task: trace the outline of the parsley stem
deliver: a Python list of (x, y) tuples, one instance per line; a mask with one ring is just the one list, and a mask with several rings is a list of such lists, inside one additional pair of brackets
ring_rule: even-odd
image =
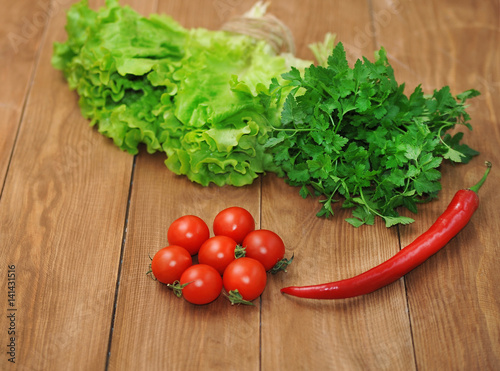
[(359, 189), (360, 197), (363, 202), (364, 206), (368, 209), (368, 211), (380, 217), (384, 218), (384, 216), (379, 213), (375, 210), (370, 207), (366, 201), (364, 197), (363, 190), (361, 187)]
[(305, 128), (301, 129), (295, 128), (279, 128), (272, 126), (271, 126), (274, 131), (293, 132), (303, 132), (320, 131), (317, 129), (313, 129)]
[[(442, 144), (450, 150), (454, 149), (444, 141), (441, 134), (442, 130), (445, 128), (447, 129), (454, 126), (456, 124), (452, 123), (450, 123), (442, 125), (438, 131), (438, 135), (437, 136)], [(462, 153), (458, 153), (461, 157), (465, 157)]]

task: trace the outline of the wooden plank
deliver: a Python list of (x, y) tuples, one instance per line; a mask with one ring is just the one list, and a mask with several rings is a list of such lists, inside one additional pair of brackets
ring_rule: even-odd
[[(500, 102), (498, 93), (500, 89), (500, 53), (498, 47), (500, 32), (500, 4), (497, 0), (478, 3), (445, 1), (393, 2), (393, 9), (386, 2), (374, 0), (374, 15), (379, 14), (379, 25), (376, 36), (378, 42), (387, 48), (398, 78), (402, 81), (407, 81), (410, 88), (421, 83), (426, 93), (448, 84), (455, 94), (471, 87), (480, 90), (483, 95), (471, 101), (470, 111), (472, 118), (473, 132), (465, 132), (465, 143), (481, 151), (481, 155), (466, 165), (455, 166), (443, 165), (443, 187), (439, 199), (423, 207), (415, 224), (401, 229), (402, 246), (406, 245), (426, 230), (445, 208), (457, 190), (474, 184), (484, 173), (483, 161), (490, 160), (495, 165), (500, 160), (497, 149), (500, 139), (498, 122)], [(439, 253), (423, 265), (407, 276), (407, 288), (418, 369), (496, 369), (500, 363), (499, 328), (500, 288), (492, 283), (499, 281), (498, 267), (500, 263), (498, 255), (499, 241), (493, 234), (500, 228), (497, 207), (500, 201), (495, 189), (500, 179), (499, 172), (494, 170), (480, 192), (481, 205), (468, 226)], [(404, 38), (393, 37), (402, 34), (408, 35)]]
[(259, 304), (255, 307), (232, 307), (227, 299), (220, 297), (214, 302), (204, 306), (196, 306), (178, 298), (164, 285), (154, 281), (145, 275), (150, 261), (148, 255), (152, 256), (161, 248), (167, 245), (167, 228), (176, 218), (188, 214), (200, 216), (210, 226), (217, 212), (229, 206), (241, 206), (250, 211), (259, 223), (260, 182), (243, 188), (211, 186), (207, 188), (191, 183), (186, 177), (178, 177), (165, 168), (163, 154), (150, 155), (140, 154), (137, 158), (129, 217), (129, 224), (124, 255), (110, 359), (110, 369), (115, 370), (148, 368), (154, 370), (162, 370), (168, 365), (168, 370), (227, 369), (249, 370), (259, 368)]
[[(42, 47), (40, 60), (34, 79), (0, 206), (0, 241), (1, 281), (2, 287), (7, 287), (7, 265), (15, 265), (16, 283), (15, 360), (19, 368), (34, 370), (103, 369), (106, 362), (109, 330), (115, 296), (116, 281), (133, 157), (119, 150), (107, 139), (88, 127), (88, 122), (81, 117), (76, 94), (70, 93), (61, 73), (53, 68), (50, 63), (53, 42), (65, 40), (65, 10), (70, 4), (63, 4), (50, 20), (46, 39)], [(1, 326), (8, 329), (6, 316), (2, 316)]]
[[(167, 245), (167, 231), (169, 224), (182, 215), (193, 214), (205, 220), (211, 229), (213, 220), (217, 213), (227, 207), (240, 206), (250, 211), (260, 226), (260, 180), (244, 188), (228, 187), (202, 187), (172, 173), (164, 166), (165, 155), (160, 153), (153, 155), (140, 153), (137, 158), (134, 177), (128, 227), (112, 341), (109, 368), (113, 370), (135, 369), (168, 370), (253, 370), (259, 368), (259, 303), (254, 307), (232, 307), (227, 299), (220, 297), (214, 302), (204, 306), (196, 306), (176, 297), (166, 286), (152, 280), (145, 275), (150, 261), (148, 255), (152, 256), (161, 248)], [(195, 4), (191, 2), (160, 2), (158, 12), (170, 15), (186, 27), (203, 27), (216, 30), (232, 13), (233, 7), (223, 14), (213, 3), (200, 1)], [(252, 5), (237, 3), (246, 10)]]
[(363, 369), (414, 369), (414, 361), (411, 334), (409, 326), (403, 280), (367, 296), (343, 300), (327, 301), (294, 298), (279, 294), (279, 289), (286, 286), (314, 284), (332, 281), (356, 275), (391, 257), (399, 248), (397, 230), (386, 230), (385, 225), (378, 220), (374, 226), (355, 230), (343, 220), (348, 214), (339, 210), (334, 220), (320, 220), (314, 215), (318, 209), (317, 199), (301, 200), (297, 190), (270, 176), (263, 182), (262, 227), (275, 231), (284, 238), (288, 255), (294, 254), (294, 261), (286, 273), (281, 273), (271, 278), (262, 299), (262, 363), (265, 369), (309, 369), (340, 370)]
[(203, 1), (181, 2), (175, 1), (159, 2), (158, 7), (158, 12), (162, 14), (170, 15), (184, 27), (189, 28), (205, 28), (211, 30), (219, 30), (224, 24), (233, 18), (241, 15), (250, 9), (256, 2), (249, 0), (215, 0), (211, 1)]
[[(262, 194), (262, 227), (274, 230), (282, 236), (288, 248), (288, 257), (293, 251), (295, 258), (287, 273), (272, 277), (262, 299), (262, 369), (303, 369), (334, 370), (373, 369), (415, 369), (414, 358), (403, 280), (365, 297), (334, 301), (324, 301), (301, 299), (280, 295), (279, 289), (285, 286), (321, 283), (349, 277), (362, 272), (389, 258), (399, 250), (397, 229), (387, 229), (379, 219), (375, 225), (355, 229), (343, 220), (350, 214), (341, 210), (330, 220), (320, 219), (315, 216), (320, 207), (317, 199), (301, 199), (296, 188), (287, 186), (282, 179), (270, 176), (264, 179)], [(303, 14), (300, 28), (295, 29), (301, 52), (305, 54), (305, 44), (322, 39), (325, 32), (335, 32), (346, 47), (349, 60), (353, 62), (362, 55), (372, 56), (375, 49), (372, 36), (362, 43), (358, 40), (356, 31), (371, 26), (370, 8), (366, 2), (329, 2), (316, 1), (312, 2), (294, 2), (291, 8), (298, 14)], [(283, 19), (286, 24), (295, 24), (291, 14)], [(291, 2), (283, 3), (286, 8)]]
[(10, 9), (0, 14), (0, 53), (2, 60), (2, 67), (0, 71), (0, 80), (2, 84), (0, 91), (0, 183), (2, 186), (6, 174), (11, 155), (29, 88), (32, 81), (37, 55), (49, 15), (54, 10), (50, 7), (51, 2), (47, 0), (38, 1), (35, 6), (28, 0), (14, 2), (0, 1), (0, 9)]

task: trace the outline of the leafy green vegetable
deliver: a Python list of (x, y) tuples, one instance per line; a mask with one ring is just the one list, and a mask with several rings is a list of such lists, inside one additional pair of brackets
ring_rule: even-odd
[[(404, 86), (397, 83), (383, 48), (377, 53), (375, 63), (363, 58), (350, 68), (341, 42), (334, 48), (334, 36), (327, 33), (324, 42), (310, 45), (319, 65), (287, 55), (278, 55), (267, 41), (236, 33), (184, 28), (170, 17), (154, 14), (146, 18), (115, 0), (106, 0), (106, 6), (96, 11), (90, 9), (86, 0), (72, 5), (67, 16), (67, 41), (54, 44), (53, 66), (63, 71), (70, 87), (78, 92), (82, 114), (121, 149), (135, 155), (143, 144), (150, 153), (161, 151), (167, 154), (165, 164), (169, 169), (205, 186), (210, 184), (243, 186), (251, 183), (260, 173), (275, 172), (300, 188), (300, 196), (322, 195), (319, 216), (333, 216), (333, 204), (343, 199), (342, 208), (353, 208), (352, 218), (346, 220), (354, 226), (373, 224), (377, 215), (385, 220), (387, 226), (410, 223), (413, 219), (398, 215), (397, 208), (405, 207), (416, 214), (417, 204), (435, 198), (441, 188), (439, 167), (443, 159), (465, 163), (478, 153), (462, 143), (463, 133), (447, 134), (458, 123), (471, 129), (465, 107), (466, 100), (480, 94), (473, 89), (453, 97), (448, 86), (433, 92), (432, 96), (425, 96), (419, 85), (409, 97), (404, 94)], [(253, 17), (262, 17), (265, 6), (249, 13)]]
[(288, 56), (278, 56), (265, 41), (242, 35), (221, 31), (211, 31), (203, 29), (185, 29), (170, 17), (152, 14), (149, 18), (143, 17), (127, 6), (121, 7), (116, 0), (108, 0), (105, 7), (96, 11), (90, 9), (86, 0), (72, 6), (67, 15), (68, 41), (54, 45), (53, 65), (64, 72), (70, 87), (78, 92), (82, 114), (98, 127), (99, 132), (113, 139), (115, 144), (129, 153), (136, 154), (140, 145), (144, 143), (148, 152), (164, 151), (167, 155), (166, 165), (171, 170), (203, 185), (213, 182), (218, 185), (229, 184), (239, 186), (251, 183), (261, 173), (268, 171), (281, 172), (263, 146), (269, 138), (270, 123), (279, 121), (280, 107), (266, 109), (262, 99), (269, 100), (265, 93), (271, 79), (278, 77), (292, 65), (305, 66), (311, 63)]
[[(289, 183), (301, 187), (300, 194), (304, 197), (314, 194), (324, 196), (318, 216), (331, 216), (334, 212), (332, 204), (343, 198), (342, 208), (354, 208), (353, 217), (346, 220), (356, 227), (365, 224), (373, 224), (376, 215), (383, 218), (387, 226), (411, 223), (413, 219), (398, 214), (397, 208), (403, 206), (416, 214), (417, 204), (435, 198), (441, 188), (439, 167), (443, 158), (455, 162), (468, 162), (477, 152), (460, 142), (464, 133), (457, 133), (453, 137), (444, 133), (459, 123), (471, 129), (469, 116), (465, 111), (465, 101), (479, 94), (476, 90), (469, 90), (456, 97), (451, 96), (449, 86), (436, 91), (430, 96), (425, 96), (419, 85), (409, 97), (404, 94), (404, 84), (398, 84), (383, 48), (377, 53), (375, 63), (367, 59), (359, 60), (350, 69), (342, 43), (338, 43), (329, 57), (326, 66), (311, 66), (302, 73), (294, 68), (281, 76), (287, 81), (281, 84), (274, 80), (270, 88), (276, 101), (284, 100), (280, 126), (275, 128), (267, 146), (273, 154), (275, 163), (285, 172)], [(287, 88), (289, 93), (281, 94)]]
[[(176, 91), (176, 85), (170, 77), (184, 54), (183, 46), (188, 33), (183, 28), (170, 18), (153, 15), (147, 20), (128, 7), (119, 7), (115, 1), (107, 1), (107, 7), (97, 12), (89, 9), (86, 0), (72, 6), (67, 15), (67, 26), (68, 40), (64, 43), (55, 43), (52, 62), (55, 67), (62, 70), (71, 88), (76, 89), (79, 95), (82, 114), (91, 120), (91, 125), (98, 125), (99, 132), (113, 139), (116, 145), (133, 154), (137, 153), (139, 143), (146, 144), (148, 152), (152, 153), (161, 149), (161, 144), (167, 136), (163, 114), (172, 108), (172, 103), (162, 95)], [(162, 82), (157, 78), (160, 73), (164, 74)], [(167, 78), (165, 71), (171, 72)]]

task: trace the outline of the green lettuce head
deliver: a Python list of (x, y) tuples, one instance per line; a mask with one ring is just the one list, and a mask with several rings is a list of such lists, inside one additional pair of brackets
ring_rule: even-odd
[(261, 173), (269, 171), (280, 172), (265, 149), (271, 127), (280, 125), (281, 102), (271, 103), (268, 87), (272, 78), (278, 78), (293, 65), (305, 67), (311, 63), (285, 55), (279, 55), (266, 41), (234, 32), (199, 29), (185, 29), (170, 17), (158, 15), (143, 17), (127, 6), (121, 7), (116, 0), (109, 0), (105, 7), (95, 11), (89, 8), (86, 0), (72, 6), (67, 15), (68, 41), (54, 45), (53, 65), (63, 71), (70, 87), (78, 92), (82, 113), (104, 135), (112, 139), (117, 146), (135, 155), (140, 145), (145, 145), (148, 152), (163, 151), (167, 154), (166, 166), (173, 171), (205, 186), (212, 182), (221, 186), (227, 184), (238, 186), (249, 184)]

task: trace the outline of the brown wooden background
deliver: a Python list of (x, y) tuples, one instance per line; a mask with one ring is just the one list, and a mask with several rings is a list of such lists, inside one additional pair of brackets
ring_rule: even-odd
[[(90, 127), (80, 114), (76, 94), (70, 91), (60, 72), (50, 66), (53, 42), (65, 40), (65, 13), (71, 0), (0, 0), (0, 305), (0, 369), (43, 370), (500, 370), (500, 254), (499, 244), (500, 170), (500, 2), (496, 0), (473, 1), (459, 0), (381, 0), (325, 1), (273, 0), (270, 11), (284, 21), (294, 33), (299, 57), (313, 58), (306, 44), (323, 39), (325, 32), (334, 32), (346, 47), (351, 61), (385, 46), (399, 82), (406, 81), (409, 91), (420, 82), (427, 93), (448, 84), (455, 94), (472, 87), (483, 93), (470, 104), (474, 131), (465, 133), (466, 142), (482, 154), (466, 166), (442, 165), (443, 189), (438, 200), (422, 207), (414, 225), (388, 229), (378, 220), (375, 226), (354, 229), (342, 220), (348, 215), (341, 211), (331, 220), (316, 219), (317, 200), (302, 200), (296, 190), (274, 176), (265, 176), (246, 188), (201, 187), (171, 173), (163, 165), (164, 155), (149, 156), (144, 150), (136, 158), (121, 151)], [(296, 254), (288, 273), (270, 278), (266, 291), (253, 307), (232, 307), (223, 297), (208, 306), (194, 306), (173, 296), (169, 290), (145, 277), (149, 257), (166, 244), (167, 225), (182, 214), (195, 214), (210, 222), (219, 210), (232, 205), (243, 206), (254, 214), (259, 227), (273, 229), (285, 239), (287, 255)], [(285, 285), (327, 282), (357, 274), (388, 258), (429, 227), (458, 189), (474, 184), (484, 172), (483, 161), (492, 160), (494, 168), (480, 195), (482, 205), (468, 226), (437, 255), (399, 281), (366, 297), (335, 301), (302, 300), (280, 295), (279, 289)], [(254, 1), (242, 0), (124, 0), (142, 14), (168, 13), (185, 26), (217, 29), (229, 18), (249, 9)], [(8, 363), (7, 274), (9, 264), (16, 266), (16, 365)]]

